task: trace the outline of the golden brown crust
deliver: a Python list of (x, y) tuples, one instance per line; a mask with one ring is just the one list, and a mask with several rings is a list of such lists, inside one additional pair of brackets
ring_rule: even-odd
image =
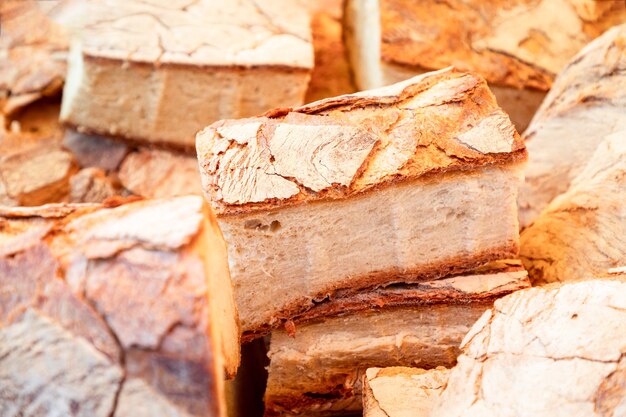
[(456, 0), (439, 1), (381, 0), (381, 60), (391, 63), (432, 70), (454, 65), (461, 69), (479, 71), (491, 84), (519, 88), (533, 88), (545, 91), (549, 89), (554, 77), (569, 58), (587, 43), (613, 25), (623, 21), (626, 17), (626, 6), (622, 1), (612, 0), (601, 2), (586, 0), (579, 1), (569, 0), (464, 1)]
[(196, 144), (205, 193), (218, 215), (233, 214), (325, 199), (341, 199), (396, 182), (414, 180), (429, 174), (478, 168), (485, 165), (506, 164), (525, 159), (525, 147), (507, 116), (497, 105), (484, 80), (475, 74), (447, 69), (423, 75), (385, 88), (327, 99), (292, 109), (276, 109), (263, 117), (217, 122), (198, 134)]
[[(442, 303), (465, 303), (482, 299), (493, 299), (494, 295), (484, 291), (478, 286), (471, 290), (462, 291), (453, 289), (443, 289), (437, 284), (432, 284), (432, 290), (429, 291), (430, 281), (457, 275), (485, 274), (484, 265), (496, 260), (505, 260), (517, 256), (518, 248), (517, 243), (497, 251), (489, 251), (485, 253), (436, 264), (432, 264), (425, 268), (420, 268), (420, 274), (416, 276), (404, 271), (404, 275), (397, 271), (390, 272), (386, 271), (384, 275), (372, 274), (362, 277), (350, 277), (350, 285), (337, 283), (335, 289), (326, 290), (324, 298), (312, 299), (306, 297), (293, 303), (274, 315), (271, 322), (257, 328), (245, 331), (242, 335), (242, 341), (247, 342), (287, 325), (300, 324), (325, 317), (340, 315), (344, 312), (399, 306), (411, 306)], [(502, 272), (516, 272), (525, 271), (520, 266), (501, 264)], [(498, 296), (511, 291), (507, 286), (497, 289)], [(517, 281), (523, 288), (529, 284), (527, 278)], [(385, 278), (385, 285), (381, 286), (381, 277)], [(511, 263), (519, 265), (519, 260)], [(468, 272), (474, 268), (477, 272)]]
[(306, 103), (334, 96), (351, 93), (356, 91), (352, 78), (344, 44), (342, 40), (342, 0), (309, 0), (308, 4), (312, 17), (311, 23), (315, 62), (305, 99)]

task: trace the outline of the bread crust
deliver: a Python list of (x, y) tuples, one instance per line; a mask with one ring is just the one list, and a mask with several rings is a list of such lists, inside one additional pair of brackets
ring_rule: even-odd
[[(487, 264), (468, 274), (433, 281), (419, 285), (404, 285), (379, 288), (353, 296), (348, 296), (327, 305), (332, 309), (336, 308), (342, 317), (319, 317), (303, 323), (299, 333), (297, 323), (291, 340), (284, 331), (278, 331), (271, 343), (279, 343), (271, 347), (269, 357), (279, 362), (270, 363), (270, 375), (266, 397), (266, 416), (283, 415), (349, 415), (360, 412), (362, 391), (361, 382), (367, 368), (374, 366), (419, 366), (425, 368), (454, 365), (458, 351), (457, 346), (465, 333), (458, 326), (469, 326), (497, 299), (518, 290), (530, 288), (530, 282), (519, 260), (507, 260)], [(333, 345), (334, 356), (330, 357), (321, 334), (329, 328), (328, 343), (335, 336), (341, 339), (341, 348)], [(416, 330), (421, 324), (443, 327), (430, 338)], [(356, 333), (354, 346), (350, 338), (350, 323), (354, 324), (367, 320)], [(397, 319), (394, 331), (381, 330), (389, 327), (385, 321)], [(416, 317), (412, 324), (406, 324), (401, 318)], [(354, 353), (344, 357), (335, 352), (350, 352), (353, 347)], [(404, 341), (409, 345), (424, 343), (421, 347), (404, 347)], [(375, 347), (385, 353), (377, 356), (373, 353)], [(303, 378), (295, 388), (292, 384), (299, 378)], [(368, 325), (373, 326), (379, 330), (369, 329)], [(453, 325), (447, 320), (456, 320)], [(447, 323), (450, 329), (444, 329)]]
[[(329, 288), (322, 292), (318, 298), (303, 297), (297, 301), (285, 307), (281, 312), (274, 314), (271, 321), (259, 327), (244, 331), (242, 335), (242, 342), (248, 342), (289, 324), (301, 324), (324, 317), (330, 317), (367, 309), (400, 306), (416, 306), (445, 302), (462, 304), (481, 299), (493, 299), (494, 295), (488, 291), (476, 294), (451, 290), (443, 290), (435, 285), (432, 291), (426, 289), (422, 290), (419, 283), (457, 275), (472, 275), (472, 271), (492, 261), (509, 259), (516, 256), (519, 250), (517, 242), (500, 249), (458, 258), (456, 260), (435, 263), (412, 273), (408, 271), (387, 271), (377, 274), (370, 274), (360, 277), (352, 277), (342, 282), (336, 282), (333, 288)], [(516, 272), (525, 271), (519, 265), (501, 268), (501, 272)], [(406, 285), (406, 291), (394, 292), (394, 284)]]
[(260, 3), (249, 0), (241, 2), (228, 0), (217, 3), (204, 0), (185, 5), (161, 5), (134, 0), (122, 2), (104, 0), (88, 4), (81, 18), (85, 21), (81, 36), (82, 52), (85, 59), (108, 60), (150, 66), (172, 66), (205, 69), (219, 67), (251, 68), (268, 66), (283, 69), (299, 69), (310, 70), (313, 66), (313, 58), (309, 17), (305, 6), (299, 1), (271, 0)]
[[(229, 309), (215, 308), (217, 301), (213, 296), (233, 300), (227, 275), (225, 246), (220, 254), (216, 248), (224, 245), (214, 220), (199, 195), (161, 200), (113, 200), (108, 205), (92, 204), (58, 204), (28, 208), (0, 208), (0, 330), (11, 327), (24, 311), (35, 309), (67, 330), (77, 345), (87, 342), (108, 357), (108, 366), (118, 370), (126, 380), (141, 380), (163, 407), (160, 411), (170, 408), (201, 416), (218, 416), (224, 413), (223, 384), (224, 371), (232, 376), (238, 365), (239, 331), (235, 314), (229, 317)], [(16, 396), (23, 401), (28, 392), (17, 387)], [(111, 394), (117, 397), (125, 385), (123, 380)], [(214, 290), (225, 284), (225, 293), (216, 295)], [(72, 397), (61, 397), (59, 403), (68, 402)], [(219, 255), (224, 257), (223, 265), (219, 265)], [(218, 310), (225, 318), (215, 316)]]
[(218, 216), (266, 210), (325, 199), (343, 199), (379, 187), (443, 172), (476, 169), (486, 165), (509, 164), (526, 159), (525, 146), (506, 114), (499, 107), (481, 76), (448, 68), (443, 70), (425, 74), (388, 87), (326, 99), (296, 108), (276, 109), (262, 117), (218, 122), (197, 134), (196, 146), (203, 180), (203, 189)]
[(550, 88), (554, 77), (572, 56), (587, 43), (613, 25), (624, 21), (626, 17), (626, 6), (622, 1), (530, 0), (508, 1), (454, 0), (443, 2), (431, 0), (417, 2), (408, 0), (380, 0), (381, 28), (381, 58), (384, 62), (433, 70), (450, 65), (457, 65), (463, 69), (480, 71), (490, 84), (518, 88), (530, 88), (546, 91)]

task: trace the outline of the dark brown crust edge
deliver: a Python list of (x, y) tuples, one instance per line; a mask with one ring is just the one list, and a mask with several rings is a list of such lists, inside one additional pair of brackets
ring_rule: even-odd
[[(440, 296), (428, 296), (430, 298), (393, 296), (385, 289), (394, 284), (412, 284), (454, 276), (467, 275), (488, 262), (515, 258), (519, 251), (519, 243), (512, 242), (507, 245), (475, 255), (462, 256), (424, 266), (412, 271), (387, 271), (370, 274), (355, 278), (353, 277), (328, 289), (314, 299), (305, 297), (287, 306), (280, 312), (274, 316), (271, 322), (255, 328), (244, 330), (241, 339), (243, 344), (268, 334), (273, 330), (283, 327), (306, 323), (320, 318), (336, 316), (351, 312), (397, 306), (414, 306), (447, 303), (464, 304), (501, 296), (511, 291), (505, 291), (492, 297), (488, 295), (483, 296), (449, 292)], [(373, 291), (372, 295), (367, 294)]]

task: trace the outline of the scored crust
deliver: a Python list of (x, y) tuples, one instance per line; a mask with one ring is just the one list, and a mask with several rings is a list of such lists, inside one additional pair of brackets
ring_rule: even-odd
[(472, 169), (491, 164), (504, 164), (526, 159), (524, 144), (508, 117), (498, 106), (484, 79), (477, 75), (449, 68), (421, 75), (388, 87), (326, 99), (296, 108), (273, 110), (262, 117), (216, 122), (198, 134), (196, 144), (205, 193), (218, 215), (235, 214), (318, 200), (345, 198), (387, 184), (415, 179), (428, 174)]
[(81, 35), (81, 50), (86, 59), (115, 60), (138, 64), (161, 65), (179, 65), (209, 67), (219, 66), (232, 67), (274, 66), (278, 67), (311, 69), (313, 64), (309, 17), (306, 8), (300, 1), (286, 0), (273, 0), (258, 2), (251, 0), (242, 1), (224, 0), (217, 2), (209, 0), (191, 1), (160, 4), (135, 0), (121, 2), (110, 0), (98, 0), (87, 3), (81, 17), (85, 22)]

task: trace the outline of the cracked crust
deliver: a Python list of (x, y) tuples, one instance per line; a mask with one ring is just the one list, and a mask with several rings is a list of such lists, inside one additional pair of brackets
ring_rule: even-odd
[(8, 325), (0, 326), (0, 415), (39, 415), (43, 416), (62, 415), (81, 417), (108, 417), (114, 415), (117, 394), (124, 378), (122, 370), (94, 348), (48, 317), (34, 310), (27, 310), (19, 319)]
[[(163, 404), (158, 415), (165, 415), (171, 409), (179, 410), (180, 416), (221, 416), (224, 411), (222, 379), (224, 372), (233, 376), (239, 361), (239, 332), (226, 263), (226, 250), (214, 219), (203, 204), (201, 197), (180, 197), (167, 200), (138, 201), (111, 205), (52, 205), (33, 208), (3, 209), (0, 214), (0, 326), (9, 329), (24, 312), (35, 309), (70, 333), (76, 345), (83, 344), (96, 351), (127, 380), (138, 379), (148, 387), (143, 395), (157, 397), (154, 404)], [(57, 401), (61, 408), (71, 397), (60, 395)], [(27, 392), (17, 388), (16, 398), (26, 398)], [(111, 393), (125, 389), (123, 383)], [(139, 394), (136, 386), (130, 400)]]
[(484, 80), (475, 74), (447, 69), (419, 76), (385, 88), (326, 99), (296, 108), (274, 110), (263, 117), (217, 122), (198, 134), (196, 144), (205, 193), (218, 215), (236, 214), (326, 199), (346, 198), (382, 186), (444, 172), (475, 169), (492, 164), (506, 164), (524, 160), (526, 156), (524, 145), (508, 117), (497, 105)]
[(219, 66), (248, 68), (256, 66), (312, 69), (313, 61), (308, 15), (304, 6), (299, 1), (287, 0), (248, 0), (239, 2), (231, 0), (191, 0), (159, 3), (155, 2), (98, 0), (89, 3), (83, 14), (82, 51), (86, 59), (100, 59), (161, 66), (176, 65), (211, 67)]
[(580, 173), (602, 140), (609, 135), (626, 129), (626, 23), (611, 29), (581, 50), (569, 63), (558, 76), (552, 89), (544, 101), (524, 135), (529, 152), (529, 158), (526, 170), (526, 180), (520, 189), (519, 202), (520, 223), (524, 228), (532, 223), (554, 198), (566, 191), (575, 177)]
[(626, 265), (626, 224), (624, 213), (624, 202), (626, 198), (626, 130), (609, 135), (600, 145), (566, 192), (555, 198), (534, 222), (522, 232), (520, 239), (520, 255), (534, 283), (539, 284), (564, 281), (572, 281), (623, 273)]
[(459, 356), (457, 366), (451, 370), (446, 388), (431, 415), (452, 417), (491, 416), (611, 416), (620, 415), (625, 406), (626, 332), (623, 327), (626, 317), (626, 283), (618, 281), (596, 280), (545, 288), (534, 288), (514, 293), (495, 302), (494, 308), (486, 312), (467, 335), (461, 346), (463, 353)]
[(623, 1), (613, 0), (600, 2), (589, 0), (490, 1), (474, 0), (468, 1), (452, 0), (442, 1), (380, 0), (381, 42), (381, 58), (384, 62), (432, 70), (454, 65), (461, 69), (479, 71), (492, 85), (548, 90), (554, 77), (572, 56), (586, 44), (612, 26), (626, 20), (626, 6)]

